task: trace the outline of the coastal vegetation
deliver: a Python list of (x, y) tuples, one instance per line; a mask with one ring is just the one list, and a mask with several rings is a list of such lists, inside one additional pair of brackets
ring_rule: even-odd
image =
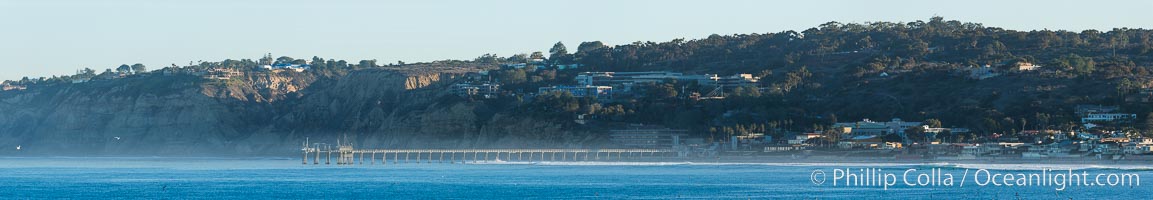
[[(457, 146), (498, 146), (508, 140), (543, 140), (549, 145), (600, 145), (605, 142), (604, 130), (628, 124), (652, 124), (688, 130), (695, 136), (717, 142), (736, 135), (761, 132), (779, 139), (789, 133), (829, 130), (835, 122), (897, 118), (929, 124), (933, 127), (965, 127), (974, 130), (966, 135), (937, 135), (935, 139), (947, 141), (981, 141), (994, 134), (1015, 134), (1026, 129), (1085, 130), (1073, 108), (1078, 105), (1112, 105), (1139, 116), (1134, 122), (1105, 125), (1099, 131), (1123, 131), (1144, 134), (1153, 133), (1153, 75), (1153, 30), (1124, 28), (1076, 31), (1054, 30), (1016, 31), (935, 17), (927, 21), (850, 23), (830, 22), (802, 31), (707, 36), (700, 39), (675, 39), (663, 42), (642, 41), (611, 46), (598, 41), (583, 42), (571, 53), (563, 42), (554, 43), (548, 51), (504, 56), (486, 54), (471, 60), (445, 60), (420, 63), (336, 60), (313, 57), (308, 60), (288, 57), (193, 62), (188, 65), (158, 68), (127, 64), (102, 71), (85, 68), (72, 75), (4, 81), (7, 89), (0, 94), (6, 113), (0, 114), (0, 122), (9, 136), (25, 138), (13, 142), (42, 142), (67, 136), (39, 137), (46, 130), (19, 124), (48, 124), (79, 129), (84, 127), (120, 131), (139, 131), (141, 127), (115, 127), (69, 124), (107, 121), (120, 118), (104, 115), (118, 112), (101, 109), (56, 110), (103, 104), (49, 105), (96, 101), (110, 93), (130, 99), (182, 98), (186, 95), (207, 95), (222, 107), (207, 106), (204, 116), (221, 118), (192, 122), (188, 126), (229, 127), (229, 131), (207, 137), (223, 137), (215, 143), (259, 137), (244, 132), (259, 132), (277, 136), (279, 142), (297, 142), (295, 137), (320, 137), (351, 133), (361, 138), (391, 138), (381, 146), (449, 138), (486, 140), (482, 143), (453, 143)], [(698, 99), (690, 96), (707, 94), (714, 89), (697, 83), (672, 80), (633, 86), (631, 93), (606, 102), (565, 92), (537, 93), (539, 87), (576, 84), (577, 73), (590, 71), (670, 71), (700, 74), (750, 74), (761, 79), (758, 86), (724, 88), (723, 99)], [(490, 99), (452, 96), (448, 90), (451, 83), (482, 82), (500, 84), (501, 95)], [(543, 124), (538, 132), (514, 133), (523, 129), (511, 128), (531, 122)], [(128, 113), (143, 118), (156, 117), (189, 118), (152, 113)], [(269, 66), (305, 66), (307, 70), (275, 70)], [(76, 116), (40, 115), (35, 113), (82, 112)], [(182, 127), (179, 122), (163, 122), (171, 127)], [(163, 108), (166, 104), (135, 103)], [(108, 142), (102, 139), (84, 139), (88, 142)], [(578, 116), (592, 122), (577, 123)], [(473, 78), (469, 73), (486, 72)]]

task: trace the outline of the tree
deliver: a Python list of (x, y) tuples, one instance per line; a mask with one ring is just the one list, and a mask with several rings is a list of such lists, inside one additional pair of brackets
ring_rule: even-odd
[(261, 65), (272, 65), (274, 60), (272, 57), (271, 53), (267, 54), (261, 58), (259, 60)]
[(329, 68), (328, 64), (324, 59), (320, 58), (317, 56), (313, 56), (311, 59), (311, 67), (312, 69), (321, 70), (325, 70)]
[(1144, 125), (1146, 130), (1146, 131), (1144, 132), (1149, 133), (1153, 132), (1153, 112), (1152, 112), (1148, 114), (1147, 114)]
[(915, 126), (909, 128), (905, 130), (904, 131), (909, 140), (915, 142), (927, 142), (928, 137), (927, 139), (926, 131), (923, 126)]
[(549, 49), (550, 56), (564, 55), (568, 54), (566, 46), (561, 42), (558, 41), (553, 47)]
[(844, 133), (844, 129), (842, 128), (836, 128), (829, 130), (821, 132), (823, 133), (822, 135), (832, 141), (840, 141), (846, 133)]
[(512, 69), (510, 70), (497, 71), (496, 76), (495, 77), (503, 84), (514, 84), (523, 83), (527, 81), (527, 76), (526, 72), (522, 69)]
[(781, 89), (784, 93), (788, 93), (797, 87), (803, 84), (806, 78), (812, 77), (812, 73), (807, 70), (807, 66), (803, 66), (795, 71), (787, 73), (785, 82), (781, 83)]
[(499, 57), (494, 54), (487, 54), (487, 53), (475, 59), (474, 58), (474, 62), (485, 63), (498, 63), (500, 59), (500, 57)]
[(655, 83), (650, 85), (647, 89), (647, 96), (659, 99), (664, 99), (673, 98), (677, 96), (678, 92), (673, 84), (665, 83)]
[(113, 73), (112, 69), (106, 69), (106, 70), (98, 75), (97, 76), (105, 77), (106, 76), (111, 76), (114, 72)]
[(130, 66), (126, 64), (123, 64), (116, 68), (116, 72), (120, 73), (129, 74), (132, 72), (131, 68)]
[(755, 74), (755, 77), (757, 77), (761, 79), (770, 79), (773, 74), (773, 70), (771, 69), (765, 69)]
[(358, 66), (358, 67), (363, 68), (373, 68), (378, 67), (378, 66), (375, 59), (371, 60), (363, 60), (359, 61)]
[(534, 52), (532, 52), (532, 54), (530, 56), (531, 59), (543, 59), (544, 57), (543, 53), (538, 51)]
[(568, 113), (574, 112), (580, 110), (580, 104), (578, 99), (571, 93), (567, 91), (554, 91), (540, 94), (534, 101), (538, 108), (542, 108), (547, 113), (563, 112)]
[(608, 47), (599, 41), (593, 41), (591, 42), (582, 42), (578, 47), (578, 54), (583, 53), (587, 53), (590, 51)]
[(929, 138), (931, 139), (935, 139), (943, 141), (949, 141), (945, 139), (954, 137), (951, 130), (950, 129), (946, 129), (936, 134), (935, 138)]
[(604, 49), (610, 46), (606, 46), (598, 40), (594, 40), (594, 42), (586, 42), (580, 43), (580, 45), (576, 47), (576, 59), (581, 60), (579, 59), (584, 59), (593, 53), (593, 51)]
[(303, 65), (308, 63), (309, 62), (303, 59), (296, 59), (291, 62), (291, 63), (295, 65)]
[(516, 54), (508, 58), (508, 61), (513, 62), (527, 62), (529, 57), (527, 54), (520, 53), (522, 54)]
[(1096, 65), (1092, 58), (1088, 58), (1075, 54), (1067, 54), (1069, 55), (1062, 56), (1053, 62), (1058, 67), (1066, 70), (1070, 70), (1078, 74), (1083, 75), (1087, 75), (1091, 73), (1096, 70)]
[(940, 120), (936, 119), (928, 119), (923, 122), (923, 123), (931, 128), (941, 128), (942, 126), (942, 124)]
[(96, 76), (95, 71), (95, 70), (89, 68), (85, 68), (81, 70), (81, 72), (77, 75), (81, 75), (84, 78), (90, 78)]
[(288, 63), (292, 63), (295, 59), (292, 58), (287, 56), (280, 56), (282, 57), (278, 57), (275, 62), (277, 63), (275, 64)]
[(147, 72), (146, 66), (140, 63), (137, 63), (130, 66), (130, 67), (134, 73), (143, 73)]
[(566, 64), (571, 63), (571, 59), (566, 47), (563, 43), (558, 41), (549, 51), (550, 55), (549, 58), (554, 65), (559, 64)]
[(895, 134), (889, 134), (882, 136), (882, 138), (881, 138), (883, 142), (902, 142), (902, 138), (899, 135)]
[(1002, 54), (1006, 52), (1006, 48), (1007, 49), (1005, 45), (999, 41), (994, 41), (991, 43), (987, 44), (984, 48), (984, 55), (990, 57), (1005, 57)]

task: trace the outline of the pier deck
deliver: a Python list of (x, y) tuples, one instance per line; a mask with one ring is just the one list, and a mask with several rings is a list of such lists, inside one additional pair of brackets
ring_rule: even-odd
[(456, 163), (498, 161), (534, 162), (543, 161), (619, 161), (647, 157), (670, 157), (677, 156), (677, 152), (671, 149), (356, 149), (351, 146), (342, 145), (336, 148), (302, 147), (302, 164), (308, 165), (311, 156), (313, 165), (321, 164), (322, 158), (325, 164), (333, 164), (333, 153), (337, 156), (335, 164), (340, 165), (364, 165), (367, 157), (368, 165), (376, 164), (379, 159), (381, 164), (386, 164), (391, 161), (395, 164), (414, 162), (419, 163)]

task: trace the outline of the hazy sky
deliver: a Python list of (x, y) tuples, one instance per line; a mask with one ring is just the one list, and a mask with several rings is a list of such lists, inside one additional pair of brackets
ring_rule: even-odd
[(885, 21), (905, 22), (928, 19), (933, 16), (1018, 30), (1050, 29), (1057, 30), (1111, 29), (1115, 27), (1153, 28), (1153, 1), (1143, 0), (1119, 1), (1065, 1), (1061, 0), (1033, 1), (982, 0), (918, 1), (803, 0), (799, 1), (687, 1), (677, 0), (643, 1), (607, 0), (557, 1), (378, 1), (356, 0), (337, 1), (209, 0), (183, 1), (148, 0), (70, 1), (36, 0), (0, 0), (0, 79), (14, 79), (76, 73), (77, 69), (88, 67), (102, 71), (122, 64), (143, 63), (153, 70), (172, 64), (185, 65), (192, 61), (219, 61), (225, 59), (258, 58), (266, 53), (305, 59), (317, 56), (354, 62), (364, 59), (378, 59), (378, 63), (415, 62), (448, 59), (471, 59), (487, 52), (503, 56), (534, 51), (545, 51), (558, 41), (563, 41), (572, 52), (580, 42), (599, 40), (611, 45), (643, 41), (666, 41), (677, 38), (696, 39), (713, 34), (760, 33), (807, 29), (829, 21), (850, 22)]

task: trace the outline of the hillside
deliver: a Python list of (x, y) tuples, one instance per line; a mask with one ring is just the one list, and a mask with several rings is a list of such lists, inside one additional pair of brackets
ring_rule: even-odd
[[(1120, 28), (1104, 32), (1093, 30), (1077, 32), (1044, 30), (1023, 32), (935, 18), (927, 22), (848, 24), (830, 22), (808, 30), (758, 34), (713, 35), (703, 39), (647, 42), (608, 46), (598, 42), (584, 42), (570, 55), (562, 43), (552, 47), (547, 60), (542, 54), (505, 57), (485, 55), (471, 61), (439, 61), (427, 63), (378, 65), (373, 59), (353, 63), (315, 58), (310, 61), (288, 58), (207, 62), (108, 79), (91, 72), (69, 76), (4, 82), (18, 89), (0, 91), (0, 154), (97, 155), (285, 155), (297, 151), (304, 140), (331, 143), (339, 136), (349, 136), (362, 146), (402, 148), (609, 147), (606, 130), (629, 124), (654, 124), (691, 130), (692, 136), (720, 142), (729, 136), (757, 131), (779, 138), (789, 133), (824, 130), (835, 122), (897, 118), (909, 121), (939, 120), (944, 126), (973, 128), (973, 134), (940, 138), (974, 141), (994, 133), (1011, 133), (1033, 129), (1082, 130), (1072, 107), (1084, 104), (1113, 105), (1140, 116), (1136, 123), (1121, 124), (1094, 131), (1122, 130), (1150, 134), (1153, 124), (1148, 122), (1152, 107), (1153, 30)], [(708, 93), (711, 88), (675, 81), (635, 86), (636, 96), (603, 102), (564, 94), (534, 94), (538, 87), (575, 84), (574, 75), (587, 71), (671, 71), (701, 74), (752, 74), (761, 79), (758, 87), (727, 88), (724, 100), (699, 100), (688, 98), (690, 93)], [(501, 95), (492, 99), (454, 96), (449, 86), (470, 81), (501, 83)], [(301, 71), (260, 69), (263, 64), (312, 64), (310, 69)], [(228, 69), (240, 74), (218, 79), (208, 75), (189, 75), (185, 71), (201, 72)], [(973, 77), (979, 69), (996, 72), (995, 76)], [(572, 120), (582, 114), (592, 122), (579, 125)], [(498, 67), (510, 63), (529, 63), (526, 68)], [(72, 83), (75, 78), (92, 81)], [(21, 152), (10, 150), (19, 144)]]
[[(1050, 129), (1071, 130), (1082, 129), (1072, 109), (1077, 105), (1088, 104), (1121, 106), (1124, 112), (1138, 114), (1138, 123), (1109, 127), (1115, 130), (1151, 132), (1153, 125), (1145, 122), (1152, 109), (1148, 104), (1153, 82), (1149, 73), (1153, 63), (1153, 31), (1145, 29), (1117, 28), (1108, 31), (1086, 30), (1078, 32), (1049, 30), (1017, 31), (934, 17), (928, 21), (852, 23), (829, 22), (807, 30), (749, 34), (715, 35), (695, 40), (676, 39), (668, 42), (640, 42), (611, 46), (594, 41), (580, 44), (576, 53), (564, 54), (559, 57), (586, 66), (586, 71), (641, 71), (664, 70), (701, 74), (708, 73), (718, 74), (749, 73), (761, 78), (763, 92), (751, 93), (730, 92), (730, 98), (723, 102), (651, 101), (623, 103), (624, 108), (635, 108), (638, 114), (634, 122), (658, 123), (700, 130), (761, 126), (784, 131), (813, 131), (828, 127), (834, 121), (848, 122), (868, 118), (879, 120), (902, 118), (908, 121), (939, 119), (945, 127), (972, 127), (976, 133), (967, 138), (981, 137), (993, 133), (1015, 133), (1024, 129)], [(707, 92), (682, 83), (671, 83), (656, 88), (689, 88), (688, 92)], [(972, 77), (973, 72), (986, 67), (997, 75), (989, 77)], [(708, 137), (734, 133), (708, 133)], [(1017, 68), (1020, 66), (1042, 66), (1035, 68)]]
[[(473, 112), (481, 103), (445, 98), (452, 97), (443, 87), (461, 77), (463, 71), (374, 68), (354, 70), (335, 77), (317, 77), (312, 74), (286, 71), (277, 73), (253, 73), (227, 80), (210, 80), (188, 75), (140, 75), (112, 80), (95, 80), (85, 83), (40, 85), (21, 91), (5, 91), (0, 94), (0, 132), (0, 146), (22, 146), (21, 155), (281, 155), (299, 150), (300, 143), (309, 137), (313, 142), (334, 143), (337, 136), (347, 136), (365, 142), (359, 145), (399, 148), (418, 147), (538, 147), (571, 145), (594, 139), (579, 132), (563, 129), (561, 125), (533, 119), (499, 115), (479, 117)], [(1, 153), (18, 153), (5, 148)]]

